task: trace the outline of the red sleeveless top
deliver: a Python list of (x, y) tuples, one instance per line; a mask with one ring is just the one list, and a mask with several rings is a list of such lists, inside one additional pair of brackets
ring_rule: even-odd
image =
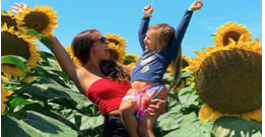
[(90, 87), (86, 93), (86, 97), (89, 99), (98, 106), (98, 108), (101, 114), (104, 115), (109, 112), (113, 110), (119, 109), (119, 107), (123, 97), (125, 96), (127, 92), (131, 87), (131, 85), (129, 81), (121, 81), (111, 80), (106, 78), (102, 78), (94, 82)]

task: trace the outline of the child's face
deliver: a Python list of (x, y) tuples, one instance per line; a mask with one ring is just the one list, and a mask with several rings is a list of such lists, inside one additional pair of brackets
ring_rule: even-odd
[(145, 45), (145, 49), (147, 50), (151, 50), (153, 51), (157, 49), (158, 48), (157, 44), (158, 46), (157, 32), (153, 30), (148, 30), (146, 34), (146, 36), (143, 41), (144, 41)]

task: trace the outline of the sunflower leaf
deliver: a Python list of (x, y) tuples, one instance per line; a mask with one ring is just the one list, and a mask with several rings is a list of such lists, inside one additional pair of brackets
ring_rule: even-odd
[(136, 63), (136, 60), (132, 59), (134, 58), (129, 57), (125, 57), (125, 60), (128, 61), (135, 63)]
[(17, 98), (19, 97), (15, 98), (10, 102), (11, 107), (13, 107), (25, 105), (35, 103), (37, 102), (33, 102), (22, 98)]
[(261, 136), (262, 128), (262, 124), (255, 121), (247, 121), (237, 117), (221, 117), (215, 121), (213, 130), (215, 136), (250, 136), (252, 137), (257, 136)]
[(213, 34), (208, 36), (212, 37), (215, 37), (217, 35)]
[(27, 60), (19, 56), (11, 55), (5, 55), (7, 56), (2, 56), (1, 59), (1, 64), (6, 64), (4, 63), (9, 64), (15, 65), (18, 69), (19, 68), (22, 72), (26, 73), (27, 71), (25, 63), (27, 63)]
[(26, 29), (28, 30), (24, 33), (32, 35), (39, 37), (40, 35), (38, 32), (32, 29)]
[(43, 36), (45, 37), (41, 37), (40, 41), (49, 49), (52, 50), (52, 46), (48, 38), (49, 37)]
[(3, 126), (1, 130), (2, 132), (1, 136), (11, 137), (27, 137), (31, 136), (38, 137), (47, 137), (54, 136), (52, 137), (68, 136), (77, 136), (77, 133), (69, 127), (57, 120), (34, 111), (28, 111), (26, 112), (26, 116), (24, 119), (20, 119), (20, 120), (14, 117), (10, 116), (1, 116), (2, 120), (1, 119), (2, 124), (6, 125), (7, 126)]

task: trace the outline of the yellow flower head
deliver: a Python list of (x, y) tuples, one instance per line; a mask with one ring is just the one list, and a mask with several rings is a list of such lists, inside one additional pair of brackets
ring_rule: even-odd
[(233, 22), (227, 22), (229, 23), (225, 23), (225, 25), (220, 28), (217, 28), (217, 33), (215, 33), (214, 42), (216, 46), (221, 46), (221, 47), (225, 46), (229, 44), (229, 39), (231, 38), (236, 42), (238, 42), (239, 38), (243, 35), (245, 35), (244, 39), (242, 40), (245, 42), (251, 41), (251, 34), (249, 34), (249, 30), (247, 30), (245, 26), (241, 25), (243, 24), (237, 25), (237, 23), (236, 22), (232, 23)]
[(127, 48), (125, 45), (127, 41), (123, 39), (123, 38), (116, 34), (109, 33), (105, 35), (106, 39), (111, 43), (113, 43), (118, 46), (125, 49)]
[[(244, 114), (261, 108), (262, 104), (262, 49), (260, 44), (257, 38), (252, 42), (246, 41), (243, 34), (236, 43), (231, 37), (227, 46), (218, 46), (208, 47), (201, 52), (197, 51), (194, 52), (200, 57), (190, 60), (190, 65), (184, 69), (190, 71), (197, 72), (196, 83), (197, 88), (198, 92), (205, 103), (209, 106), (217, 113), (233, 115), (238, 114), (244, 115)], [(252, 117), (251, 119), (257, 119)]]
[(108, 49), (110, 53), (111, 58), (117, 62), (119, 63), (123, 63), (124, 62), (125, 54), (125, 48), (120, 47), (116, 45), (113, 43), (109, 43), (108, 45)]
[(20, 12), (18, 13), (20, 14), (15, 15), (15, 17), (17, 20), (18, 28), (22, 31), (24, 31), (24, 28), (29, 29), (33, 29), (39, 33), (43, 34), (47, 36), (51, 35), (53, 33), (53, 29), (58, 26), (58, 25), (57, 21), (58, 17), (55, 11), (50, 7), (45, 5), (39, 7), (39, 5), (37, 3), (34, 9), (32, 9), (28, 6), (27, 8)]
[(5, 24), (6, 23), (9, 28), (13, 26), (15, 31), (18, 31), (17, 26), (16, 20), (12, 14), (11, 10), (7, 13), (3, 11), (1, 11), (1, 26)]
[[(1, 31), (1, 56), (10, 55), (14, 55), (19, 56), (24, 58), (28, 61), (27, 66), (27, 67), (29, 66), (33, 67), (37, 66), (36, 60), (41, 60), (40, 54), (36, 53), (37, 50), (36, 47), (40, 45), (33, 44), (34, 42), (34, 38), (32, 38), (26, 35), (24, 35), (14, 31), (13, 27), (8, 28), (6, 24), (6, 23), (2, 26)], [(5, 74), (10, 75), (17, 77), (23, 77), (25, 74), (17, 68), (12, 64), (1, 64), (1, 69)], [(28, 72), (30, 71), (29, 68), (28, 68)]]

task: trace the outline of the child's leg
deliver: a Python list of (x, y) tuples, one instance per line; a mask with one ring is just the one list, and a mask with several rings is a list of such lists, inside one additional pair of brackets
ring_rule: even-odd
[(157, 119), (157, 116), (153, 116), (147, 115), (145, 116), (143, 121), (139, 123), (138, 130), (138, 134), (139, 132), (140, 137), (155, 137), (154, 133), (153, 132), (152, 128)]
[(133, 104), (126, 101), (122, 101), (121, 105), (120, 106), (120, 114), (122, 118), (123, 123), (127, 131), (131, 137), (139, 137), (137, 130), (138, 124), (138, 122), (135, 116), (134, 115), (135, 111), (133, 106), (131, 105)]
[(141, 99), (141, 103), (139, 108), (140, 112), (145, 112), (141, 114), (143, 119), (140, 119), (140, 121), (143, 120), (143, 121), (139, 123), (138, 130), (139, 135), (142, 137), (155, 137), (155, 136), (152, 130), (153, 125), (156, 121), (159, 115), (157, 116), (144, 115), (150, 113), (150, 109), (149, 111), (148, 108), (147, 108), (152, 99), (162, 99), (166, 97), (167, 95), (167, 89), (165, 86), (158, 84), (153, 84), (148, 87), (145, 93), (142, 97)]

